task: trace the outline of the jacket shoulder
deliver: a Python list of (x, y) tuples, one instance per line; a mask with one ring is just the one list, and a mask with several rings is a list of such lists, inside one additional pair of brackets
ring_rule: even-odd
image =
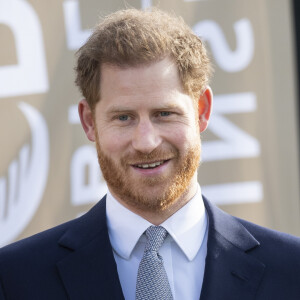
[[(56, 294), (60, 295), (64, 295), (64, 288), (57, 275), (56, 262), (65, 257), (68, 250), (58, 245), (58, 239), (76, 222), (75, 220), (60, 225), (53, 228), (24, 239), (4, 247), (0, 249), (0, 299), (4, 299), (4, 295), (9, 299), (35, 299), (28, 295), (35, 295), (40, 299), (54, 299)], [(49, 287), (47, 296), (39, 294), (42, 290), (46, 290), (46, 286)], [(56, 299), (62, 299), (58, 297)], [(3, 294), (1, 298), (1, 293)]]
[(58, 248), (57, 243), (59, 239), (71, 226), (78, 221), (75, 219), (39, 233), (6, 246), (0, 249), (0, 262), (1, 270), (3, 270), (3, 266), (8, 265), (11, 267), (24, 257), (27, 261), (31, 258), (36, 260), (41, 254), (45, 254), (51, 252), (55, 252), (54, 249)]
[(236, 218), (247, 230), (255, 236), (260, 243), (261, 247), (272, 246), (276, 245), (278, 248), (274, 249), (276, 252), (276, 249), (281, 250), (281, 248), (285, 248), (283, 249), (289, 248), (292, 250), (299, 251), (300, 249), (300, 237), (295, 236), (290, 234), (267, 228), (253, 223), (242, 219)]
[[(59, 248), (67, 248), (72, 249), (78, 247), (86, 241), (90, 240), (98, 233), (100, 229), (106, 228), (106, 210), (105, 197), (92, 208), (88, 212), (82, 216), (49, 229), (11, 244), (0, 249), (0, 266), (12, 257), (14, 258), (19, 257), (24, 257), (27, 259), (31, 257), (34, 252), (38, 257), (42, 255), (45, 256), (50, 253), (53, 255)], [(64, 243), (60, 243), (62, 236), (64, 239)]]
[(79, 254), (82, 248), (84, 249), (100, 236), (107, 239), (102, 238), (103, 243), (108, 241), (108, 234), (104, 234), (107, 230), (106, 226), (105, 201), (99, 201), (91, 210), (82, 216), (37, 234), (4, 247), (0, 251), (0, 300), (6, 296), (9, 299), (67, 299), (66, 290), (61, 277), (58, 264), (62, 262), (76, 254), (77, 249)]
[(276, 274), (281, 278), (289, 281), (292, 286), (293, 281), (295, 286), (298, 285), (295, 281), (300, 275), (300, 238), (289, 234), (266, 228), (244, 220), (238, 219), (241, 224), (259, 241), (259, 245), (248, 253), (265, 264), (267, 274)]

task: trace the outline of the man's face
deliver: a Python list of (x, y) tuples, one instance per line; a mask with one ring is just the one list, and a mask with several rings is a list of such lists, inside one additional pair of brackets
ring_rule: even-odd
[(200, 160), (200, 136), (198, 120), (192, 99), (184, 93), (176, 67), (168, 58), (164, 60), (143, 66), (123, 68), (104, 64), (101, 69), (101, 99), (96, 105), (94, 113), (95, 138), (100, 166), (104, 177), (112, 194), (120, 201), (130, 207), (145, 211), (160, 211), (169, 207), (186, 194), (197, 181), (196, 171)]

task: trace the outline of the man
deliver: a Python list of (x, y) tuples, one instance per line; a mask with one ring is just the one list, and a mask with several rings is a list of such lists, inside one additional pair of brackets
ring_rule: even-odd
[(117, 12), (105, 18), (96, 28), (92, 36), (78, 52), (77, 76), (76, 81), (85, 99), (79, 102), (79, 114), (83, 128), (88, 138), (96, 143), (99, 162), (104, 177), (107, 182), (109, 192), (91, 211), (79, 218), (4, 248), (0, 252), (0, 299), (209, 299), (213, 300), (224, 299), (290, 299), (300, 299), (300, 242), (299, 238), (266, 229), (228, 215), (211, 204), (202, 196), (197, 180), (197, 170), (201, 152), (200, 133), (206, 129), (212, 108), (212, 92), (208, 86), (211, 70), (209, 60), (202, 42), (180, 19), (157, 10), (146, 12), (131, 9)]

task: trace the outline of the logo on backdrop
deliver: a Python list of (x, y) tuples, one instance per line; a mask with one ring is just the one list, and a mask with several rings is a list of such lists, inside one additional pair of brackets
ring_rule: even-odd
[(49, 158), (49, 141), (47, 125), (40, 112), (30, 105), (26, 103), (20, 102), (19, 108), (27, 120), (29, 124), (32, 139), (31, 146), (28, 144), (23, 145), (19, 152), (19, 155), (9, 164), (7, 172), (7, 178), (0, 176), (0, 246), (9, 243), (21, 233), (30, 221), (37, 209), (42, 198), (48, 176)]

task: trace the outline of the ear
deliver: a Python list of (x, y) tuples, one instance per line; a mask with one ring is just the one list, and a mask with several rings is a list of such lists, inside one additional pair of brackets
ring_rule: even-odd
[(85, 99), (84, 99), (80, 101), (78, 107), (78, 111), (80, 118), (81, 123), (84, 130), (89, 140), (94, 142), (95, 140), (95, 125), (93, 115), (93, 113), (89, 105)]
[(210, 87), (207, 87), (205, 91), (203, 92), (198, 101), (199, 124), (200, 132), (202, 132), (207, 128), (211, 113), (212, 109), (213, 96), (212, 91)]

